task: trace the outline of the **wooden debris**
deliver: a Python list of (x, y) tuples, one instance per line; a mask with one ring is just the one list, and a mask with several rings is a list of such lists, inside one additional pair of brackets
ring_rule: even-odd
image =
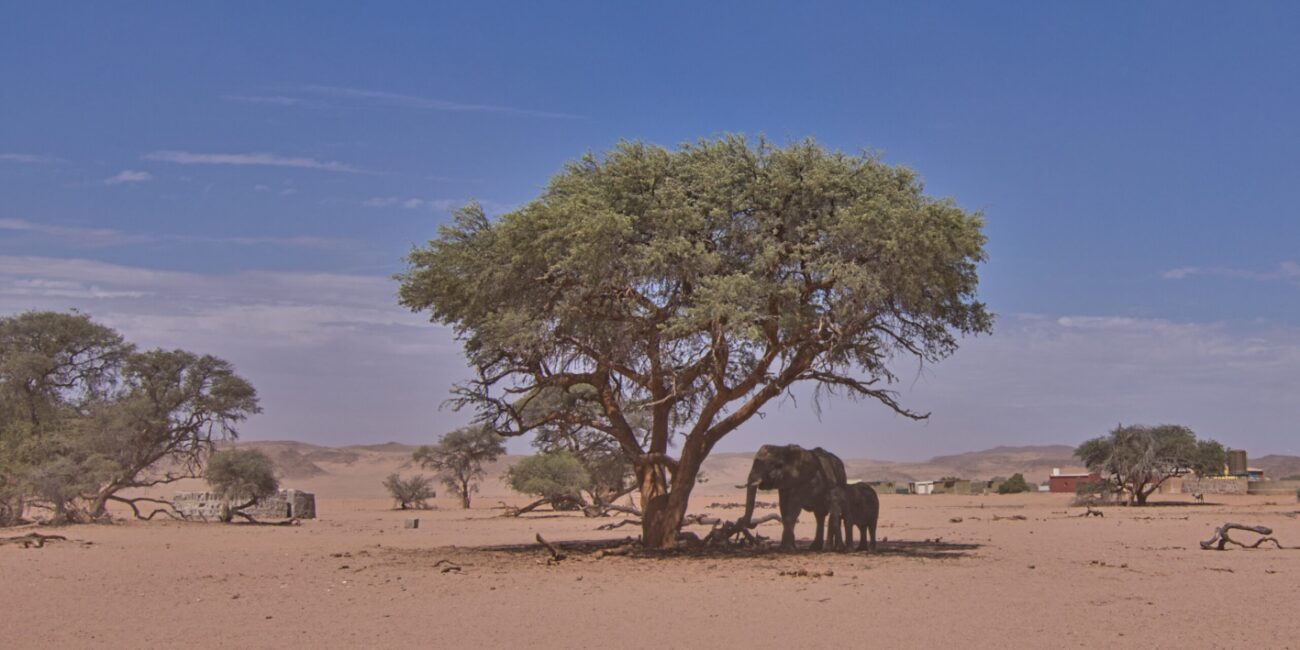
[[(1225, 550), (1226, 544), (1231, 543), (1249, 549), (1257, 548), (1265, 542), (1272, 542), (1277, 549), (1296, 549), (1300, 547), (1288, 547), (1281, 545), (1277, 539), (1271, 536), (1273, 532), (1271, 528), (1263, 526), (1250, 526), (1228, 522), (1216, 529), (1212, 538), (1206, 541), (1200, 542), (1201, 548), (1207, 550)], [(1240, 530), (1252, 532), (1262, 536), (1252, 544), (1245, 544), (1232, 539), (1228, 535), (1229, 530)]]
[(441, 559), (434, 563), (433, 567), (436, 568), (442, 566), (440, 573), (458, 572), (462, 572), (462, 567), (459, 565), (447, 559)]
[(557, 547), (549, 542), (538, 532), (535, 536), (536, 540), (550, 553), (551, 558), (547, 560), (547, 564), (557, 564), (567, 558), (567, 556), (559, 551)]

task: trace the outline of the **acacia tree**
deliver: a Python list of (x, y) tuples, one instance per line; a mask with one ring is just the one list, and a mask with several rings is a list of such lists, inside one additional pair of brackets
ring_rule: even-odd
[(1127, 426), (1119, 425), (1107, 435), (1085, 441), (1074, 452), (1090, 470), (1104, 477), (1114, 489), (1129, 494), (1129, 504), (1145, 505), (1150, 494), (1169, 478), (1191, 471), (1204, 475), (1221, 473), (1226, 461), (1226, 452), (1221, 444), (1212, 440), (1198, 441), (1193, 431), (1187, 427), (1176, 425), (1145, 426), (1141, 425)]
[[(991, 316), (976, 298), (978, 263), (985, 258), (981, 216), (961, 210), (950, 200), (927, 197), (915, 173), (871, 157), (829, 152), (810, 140), (784, 147), (729, 136), (668, 149), (636, 142), (621, 144), (603, 157), (588, 155), (564, 168), (535, 201), (491, 221), (477, 204), (468, 205), (425, 247), (411, 251), (401, 280), (400, 303), (454, 328), (478, 377), (454, 389), (453, 405), (476, 407), (479, 420), (504, 435), (520, 435), (558, 421), (591, 428), (614, 439), (634, 465), (643, 511), (643, 544), (654, 549), (674, 546), (701, 464), (718, 442), (756, 414), (774, 398), (801, 383), (814, 384), (818, 398), (827, 393), (874, 399), (906, 417), (925, 418), (901, 406), (887, 386), (895, 381), (893, 361), (937, 362), (955, 352), (959, 335), (991, 331)], [(527, 413), (528, 397), (557, 389), (591, 406)], [(629, 413), (646, 413), (649, 429), (642, 438), (629, 420)]]
[(437, 471), (444, 484), (461, 497), (463, 508), (470, 509), (471, 493), (477, 492), (478, 482), (485, 474), (483, 464), (497, 460), (505, 451), (504, 443), (500, 436), (490, 429), (482, 426), (470, 426), (446, 433), (435, 445), (422, 445), (413, 454), (413, 460), (423, 467)]
[(197, 476), (219, 440), (236, 438), (234, 425), (259, 409), (254, 388), (221, 359), (178, 350), (137, 351), (116, 332), (79, 313), (31, 312), (0, 319), (0, 499), (9, 505), (0, 508), (0, 523), (21, 516), (25, 501), (50, 508), (56, 520), (89, 521), (104, 517), (108, 501), (122, 501), (136, 509), (136, 500), (119, 497), (121, 490), (158, 485)]

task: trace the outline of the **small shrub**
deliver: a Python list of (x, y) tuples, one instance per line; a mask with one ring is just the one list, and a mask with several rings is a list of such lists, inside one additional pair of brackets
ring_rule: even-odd
[(1026, 481), (1021, 473), (1015, 473), (998, 487), (998, 494), (1007, 494), (1029, 492), (1033, 489)]
[(404, 479), (398, 473), (392, 473), (384, 480), (383, 485), (398, 504), (398, 509), (426, 509), (430, 506), (425, 501), (436, 497), (436, 493), (432, 486), (433, 479), (422, 475), (417, 475)]

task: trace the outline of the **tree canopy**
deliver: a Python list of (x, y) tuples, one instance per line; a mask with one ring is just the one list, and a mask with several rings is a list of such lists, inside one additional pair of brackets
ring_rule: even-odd
[(1142, 505), (1167, 479), (1186, 472), (1195, 472), (1202, 475), (1216, 475), (1222, 473), (1226, 460), (1226, 452), (1221, 444), (1212, 440), (1199, 441), (1191, 429), (1178, 425), (1163, 425), (1153, 426), (1135, 425), (1127, 426), (1119, 425), (1107, 435), (1085, 441), (1078, 448), (1075, 453), (1091, 471), (1096, 472), (1109, 482), (1115, 490), (1127, 492), (1131, 503)]
[(229, 449), (213, 453), (203, 474), (214, 495), (229, 502), (221, 517), (228, 522), (233, 514), (277, 493), (279, 485), (273, 460), (259, 449)]
[(485, 475), (484, 464), (494, 461), (505, 453), (504, 440), (489, 428), (481, 426), (469, 426), (444, 434), (435, 445), (423, 445), (413, 452), (413, 460), (423, 467), (437, 471), (444, 484), (462, 498), (462, 507), (468, 509), (471, 502), (471, 494), (478, 490), (478, 481)]
[(219, 440), (237, 437), (236, 424), (259, 410), (255, 389), (224, 360), (179, 350), (138, 351), (115, 331), (79, 313), (31, 312), (0, 319), (0, 524), (16, 522), (29, 505), (48, 507), (56, 520), (86, 521), (102, 517), (109, 500), (127, 501), (116, 494), (128, 488), (148, 487), (197, 476)]
[[(809, 140), (782, 147), (736, 135), (669, 148), (627, 141), (603, 156), (589, 155), (565, 166), (536, 200), (493, 221), (475, 203), (462, 208), (426, 247), (414, 249), (400, 278), (400, 303), (455, 328), (478, 378), (455, 389), (455, 405), (476, 407), (480, 420), (504, 435), (518, 435), (558, 422), (602, 432), (617, 443), (635, 467), (645, 513), (642, 539), (653, 548), (673, 545), (701, 463), (717, 442), (797, 383), (816, 385), (818, 393), (873, 399), (908, 417), (925, 417), (902, 406), (888, 387), (897, 378), (890, 368), (895, 361), (936, 362), (955, 352), (961, 335), (991, 331), (992, 317), (976, 298), (978, 264), (985, 258), (981, 216), (925, 194), (916, 173), (870, 156), (831, 152)], [(557, 390), (561, 407), (536, 410), (529, 402)], [(646, 428), (638, 432), (633, 414), (644, 416)]]
[(1000, 494), (1010, 494), (1028, 492), (1033, 489), (1028, 483), (1021, 473), (1015, 473), (1008, 479), (1004, 481), (998, 486), (997, 491)]

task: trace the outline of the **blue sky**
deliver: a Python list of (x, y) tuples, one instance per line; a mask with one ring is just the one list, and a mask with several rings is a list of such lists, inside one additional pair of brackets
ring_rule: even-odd
[(435, 408), (465, 367), (448, 333), (398, 309), (391, 279), (407, 249), (431, 237), (450, 207), (474, 197), (499, 214), (532, 198), (565, 161), (634, 137), (666, 145), (727, 132), (760, 133), (781, 142), (812, 135), (831, 148), (875, 151), (919, 171), (931, 192), (987, 214), (990, 260), (982, 270), (982, 296), (999, 315), (995, 335), (970, 341), (951, 361), (921, 371), (900, 367), (904, 403), (935, 414), (915, 425), (870, 404), (829, 403), (819, 419), (804, 399), (774, 407), (721, 446), (736, 451), (770, 441), (802, 440), (858, 456), (913, 458), (1002, 444), (1075, 443), (1122, 422), (1178, 422), (1253, 453), (1300, 453), (1300, 224), (1293, 195), (1300, 182), (1300, 42), (1294, 3), (996, 3), (770, 4), (478, 3), (360, 6), (319, 3), (5, 5), (0, 26), (0, 313), (79, 307), (145, 345), (180, 346), (228, 357), (260, 388), (266, 411), (244, 427), (249, 438), (294, 438), (329, 443), (430, 440), (465, 417)]

